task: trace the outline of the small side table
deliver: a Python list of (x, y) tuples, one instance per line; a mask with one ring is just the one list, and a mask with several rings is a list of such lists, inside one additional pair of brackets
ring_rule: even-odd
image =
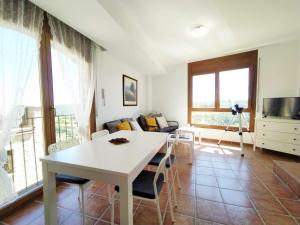
[(198, 143), (200, 146), (201, 142), (201, 129), (199, 128), (188, 126), (185, 126), (178, 128), (176, 131), (177, 134), (192, 133), (194, 136), (194, 142), (196, 142), (196, 136), (198, 139)]
[(190, 150), (190, 164), (194, 163), (193, 162), (194, 148), (194, 134), (192, 133), (188, 133), (188, 132), (184, 134), (174, 134), (170, 135), (168, 139), (168, 143), (171, 143), (176, 141), (177, 139), (178, 143), (182, 143), (189, 144)]

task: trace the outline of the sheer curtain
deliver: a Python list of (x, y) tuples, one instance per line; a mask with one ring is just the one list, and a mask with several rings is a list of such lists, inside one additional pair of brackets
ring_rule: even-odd
[(53, 37), (51, 45), (53, 49), (51, 53), (56, 59), (59, 65), (59, 76), (61, 76), (64, 81), (66, 94), (70, 96), (70, 102), (72, 106), (74, 115), (79, 125), (78, 132), (82, 140), (87, 140), (89, 137), (89, 124), (90, 114), (92, 106), (95, 88), (96, 77), (95, 73), (94, 60), (95, 51), (98, 46), (89, 39), (70, 27), (50, 15), (47, 15), (49, 19), (49, 23)]
[(16, 197), (11, 179), (3, 167), (7, 160), (7, 154), (5, 147), (9, 142), (11, 137), (15, 134), (20, 123), (24, 113), (23, 98), (28, 82), (33, 74), (34, 68), (38, 62), (38, 48), (40, 33), (42, 27), (43, 15), (43, 11), (31, 3), (26, 0), (0, 0), (0, 205), (7, 203)]

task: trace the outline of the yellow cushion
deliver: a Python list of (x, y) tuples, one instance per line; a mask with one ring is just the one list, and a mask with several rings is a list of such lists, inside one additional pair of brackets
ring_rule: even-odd
[(145, 117), (146, 123), (148, 127), (148, 131), (156, 131), (158, 124), (157, 126), (156, 118), (154, 117)]
[(117, 125), (117, 129), (120, 130), (131, 130), (131, 127), (128, 121), (127, 120), (118, 124)]
[(157, 131), (157, 127), (148, 127), (148, 131), (154, 132)]

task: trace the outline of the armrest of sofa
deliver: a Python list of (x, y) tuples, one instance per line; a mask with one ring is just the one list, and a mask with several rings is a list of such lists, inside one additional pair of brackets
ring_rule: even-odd
[(176, 121), (167, 121), (168, 125), (171, 126), (175, 126), (179, 127), (179, 123)]

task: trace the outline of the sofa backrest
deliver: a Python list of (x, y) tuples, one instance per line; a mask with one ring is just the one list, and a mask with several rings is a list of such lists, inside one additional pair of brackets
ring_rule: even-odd
[(108, 133), (113, 133), (118, 131), (117, 126), (117, 124), (121, 123), (121, 120), (113, 120), (115, 121), (110, 121), (103, 124), (103, 128), (108, 130), (110, 132)]
[(110, 132), (108, 133), (113, 133), (118, 131), (117, 125), (122, 122), (127, 121), (132, 121), (132, 118), (124, 118), (122, 119), (116, 120), (107, 122), (103, 124), (103, 128), (108, 130)]

